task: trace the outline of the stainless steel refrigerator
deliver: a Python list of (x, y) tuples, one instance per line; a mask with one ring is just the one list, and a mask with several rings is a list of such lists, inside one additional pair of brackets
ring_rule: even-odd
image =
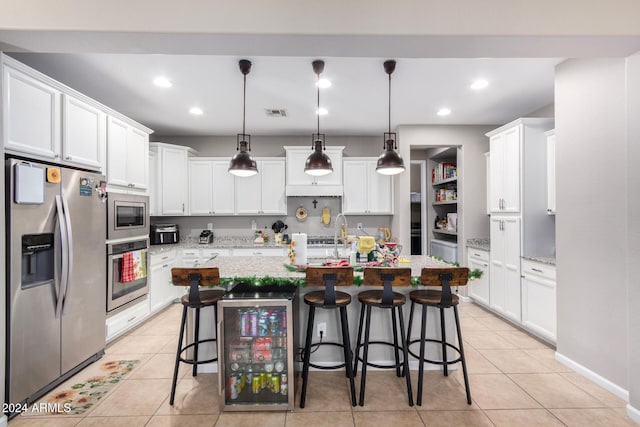
[(105, 339), (106, 248), (106, 208), (103, 176), (95, 173), (7, 158), (5, 162), (6, 186), (7, 242), (7, 340), (6, 403), (32, 402), (93, 360), (104, 355)]

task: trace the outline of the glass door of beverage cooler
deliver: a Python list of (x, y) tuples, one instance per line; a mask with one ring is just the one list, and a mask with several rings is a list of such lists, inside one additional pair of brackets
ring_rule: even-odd
[(218, 349), (218, 373), (221, 399), (223, 410), (247, 411), (252, 410), (293, 410), (294, 400), (294, 381), (292, 301), (287, 299), (262, 299), (258, 300), (223, 300), (219, 302), (218, 338), (220, 337)]

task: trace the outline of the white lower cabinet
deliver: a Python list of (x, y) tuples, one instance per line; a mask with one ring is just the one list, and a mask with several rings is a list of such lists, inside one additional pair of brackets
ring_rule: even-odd
[(148, 299), (144, 299), (144, 300), (122, 311), (107, 318), (105, 327), (106, 341), (108, 342), (116, 338), (132, 328), (139, 324), (147, 318), (149, 314), (149, 303)]
[(474, 301), (484, 305), (489, 306), (490, 296), (490, 291), (489, 286), (490, 280), (489, 257), (489, 253), (488, 251), (471, 248), (468, 248), (468, 261), (467, 266), (472, 271), (477, 269), (482, 272), (482, 276), (473, 280), (468, 283), (468, 289), (469, 295)]
[(280, 256), (284, 257), (286, 252), (285, 248), (264, 248), (259, 247), (255, 248), (235, 248), (231, 251), (233, 256), (243, 256), (247, 257), (256, 256), (273, 256), (275, 257)]
[(554, 343), (556, 342), (556, 271), (555, 266), (527, 260), (522, 260), (522, 324), (528, 329), (540, 336)]
[(492, 216), (490, 223), (491, 242), (490, 261), (490, 273), (489, 300), (491, 308), (517, 322), (521, 322), (520, 262), (521, 239), (520, 216)]
[(213, 258), (219, 256), (230, 256), (232, 252), (232, 249), (222, 248), (190, 248), (186, 249), (182, 249), (181, 265), (186, 267), (191, 266), (201, 266), (209, 261)]
[(170, 304), (183, 293), (182, 287), (173, 286), (171, 280), (171, 269), (178, 264), (177, 254), (176, 250), (169, 250), (169, 251), (151, 255), (150, 258), (149, 281), (149, 302), (150, 312), (154, 314)]

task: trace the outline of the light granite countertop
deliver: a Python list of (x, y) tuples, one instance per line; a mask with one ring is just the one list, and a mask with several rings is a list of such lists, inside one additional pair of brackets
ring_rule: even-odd
[(468, 248), (472, 248), (482, 250), (489, 251), (490, 249), (490, 239), (488, 238), (469, 238), (471, 239), (467, 239), (466, 245)]
[(549, 265), (556, 265), (556, 261), (555, 257), (550, 257), (530, 256), (524, 256), (520, 257), (524, 260), (527, 260), (536, 262)]
[(176, 244), (151, 245), (148, 252), (152, 255), (165, 252), (174, 249), (208, 249), (225, 248), (229, 249), (238, 248), (287, 248), (289, 244), (276, 245), (272, 240), (264, 244), (254, 244), (252, 237), (220, 237), (218, 238), (214, 238), (213, 242), (209, 244), (200, 244), (194, 239), (189, 239), (183, 240)]
[[(283, 257), (272, 257), (266, 256), (252, 257), (249, 264), (246, 257), (220, 256), (204, 264), (207, 266), (219, 267), (221, 277), (230, 277), (267, 276), (279, 278), (305, 278), (305, 272), (289, 271), (284, 265), (287, 260)], [(411, 263), (401, 263), (397, 267), (411, 267), (411, 276), (419, 276), (423, 267), (438, 267), (449, 266), (446, 264), (427, 256), (412, 256), (406, 257)]]

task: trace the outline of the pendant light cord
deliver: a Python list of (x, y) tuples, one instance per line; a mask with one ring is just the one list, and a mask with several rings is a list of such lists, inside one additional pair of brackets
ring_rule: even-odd
[(319, 105), (320, 105), (319, 101), (320, 95), (319, 97), (320, 91), (319, 83), (320, 75), (318, 72), (317, 77), (317, 108), (316, 112), (317, 118), (317, 129), (318, 139), (319, 137), (319, 124), (320, 118), (319, 109), (320, 109)]
[(245, 126), (246, 106), (246, 74), (244, 74), (243, 93), (243, 135), (247, 134), (246, 133), (245, 130)]
[(391, 74), (389, 74), (388, 77), (388, 88), (389, 86), (388, 93), (388, 130), (390, 134), (391, 132), (391, 125), (390, 127), (391, 119)]

